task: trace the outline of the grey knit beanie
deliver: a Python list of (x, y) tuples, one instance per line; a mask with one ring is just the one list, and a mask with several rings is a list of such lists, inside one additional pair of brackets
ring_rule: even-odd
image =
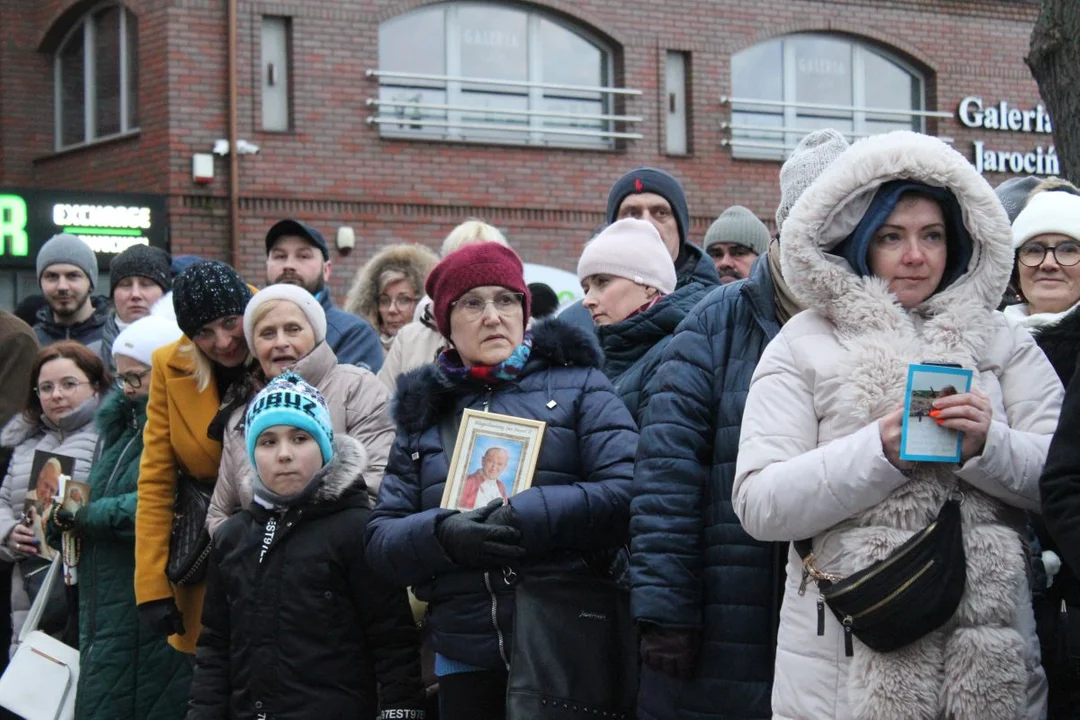
[(807, 134), (797, 145), (780, 170), (781, 199), (775, 215), (778, 234), (791, 209), (804, 191), (810, 186), (832, 161), (848, 148), (849, 144), (843, 134), (833, 129), (824, 129)]
[(91, 291), (95, 290), (98, 273), (98, 265), (95, 253), (83, 240), (73, 235), (65, 233), (60, 233), (49, 239), (40, 249), (36, 258), (36, 267), (39, 284), (42, 273), (50, 266), (57, 264), (68, 264), (76, 266), (89, 277)]
[(704, 243), (705, 250), (719, 242), (737, 244), (747, 248), (758, 255), (764, 254), (767, 250), (771, 237), (768, 229), (754, 213), (745, 207), (736, 205), (725, 210), (710, 226), (705, 236)]
[(1006, 180), (995, 188), (995, 192), (1005, 209), (1011, 223), (1015, 222), (1020, 213), (1024, 210), (1032, 190), (1041, 183), (1042, 179), (1036, 176), (1020, 176)]

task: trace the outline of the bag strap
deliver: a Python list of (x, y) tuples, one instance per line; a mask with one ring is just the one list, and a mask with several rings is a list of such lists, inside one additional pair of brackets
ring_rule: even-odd
[(18, 640), (21, 644), (29, 634), (37, 630), (47, 605), (51, 587), (60, 575), (61, 563), (61, 557), (59, 552), (53, 559), (43, 582), (30, 608), (20, 631)]

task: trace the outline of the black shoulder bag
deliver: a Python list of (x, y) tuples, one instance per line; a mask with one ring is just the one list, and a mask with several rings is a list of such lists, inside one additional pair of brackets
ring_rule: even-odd
[(794, 546), (803, 561), (803, 576), (799, 594), (804, 594), (809, 579), (815, 580), (819, 590), (817, 605), (817, 635), (824, 636), (825, 616), (824, 609), (826, 604), (844, 628), (846, 656), (853, 656), (852, 635), (877, 652), (890, 652), (910, 644), (945, 624), (956, 611), (966, 585), (966, 564), (960, 511), (963, 495), (957, 492), (945, 502), (935, 520), (885, 558), (858, 572), (845, 578), (817, 570), (810, 540), (795, 541)]
[(211, 538), (205, 526), (213, 487), (213, 483), (203, 483), (178, 468), (176, 492), (166, 574), (170, 582), (178, 586), (197, 585), (205, 578), (211, 546)]

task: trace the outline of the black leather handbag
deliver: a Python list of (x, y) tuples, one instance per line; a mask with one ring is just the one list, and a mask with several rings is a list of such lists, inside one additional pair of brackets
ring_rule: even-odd
[(846, 656), (853, 655), (852, 635), (877, 652), (890, 652), (906, 646), (944, 625), (955, 613), (966, 586), (966, 560), (963, 542), (960, 509), (962, 494), (946, 500), (935, 520), (882, 560), (846, 578), (820, 572), (814, 565), (815, 560), (809, 541), (798, 541), (793, 545), (803, 560), (803, 594), (808, 579), (815, 579), (819, 589), (817, 605), (817, 635), (824, 635), (826, 604), (844, 628)]
[(200, 584), (205, 576), (211, 547), (209, 534), (205, 525), (214, 484), (200, 482), (185, 473), (178, 473), (177, 487), (166, 572), (167, 577), (173, 584), (182, 586)]
[(523, 578), (516, 588), (514, 629), (511, 648), (507, 698), (507, 720), (566, 720), (588, 718), (630, 719), (634, 717), (637, 689), (637, 637), (629, 606), (629, 593), (621, 588), (611, 578), (568, 573)]

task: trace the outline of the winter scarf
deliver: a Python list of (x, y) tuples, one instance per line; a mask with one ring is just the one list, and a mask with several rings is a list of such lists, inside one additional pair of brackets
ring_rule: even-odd
[(780, 261), (781, 253), (779, 239), (774, 239), (770, 244), (767, 256), (770, 272), (772, 278), (776, 318), (781, 326), (797, 314), (807, 308), (792, 293), (784, 279)]
[(1029, 306), (1026, 302), (1008, 306), (1003, 311), (1006, 317), (1029, 330), (1055, 325), (1076, 310), (1080, 305), (1080, 303), (1060, 313), (1043, 313), (1029, 314)]
[(513, 381), (518, 378), (529, 359), (531, 353), (533, 340), (531, 332), (526, 332), (522, 342), (507, 359), (496, 365), (488, 366), (481, 365), (473, 366), (464, 365), (458, 352), (452, 348), (445, 349), (438, 357), (438, 367), (449, 377), (458, 381), (470, 380), (490, 385)]
[[(977, 368), (998, 328), (993, 313), (1011, 273), (1010, 230), (1005, 212), (988, 185), (957, 152), (936, 139), (901, 131), (862, 140), (835, 161), (797, 202), (783, 228), (780, 248), (783, 273), (796, 297), (829, 319), (845, 352), (849, 378), (844, 405), (864, 425), (880, 419), (903, 402), (908, 366), (929, 359)], [(845, 688), (852, 717), (869, 720), (948, 717), (957, 720), (1015, 720), (1027, 701), (1026, 640), (1014, 627), (1018, 598), (1026, 596), (1027, 570), (1023, 542), (1008, 520), (1015, 511), (979, 489), (966, 485), (961, 509), (967, 565), (967, 589), (951, 622), (895, 653), (877, 653), (856, 641)], [(880, 277), (862, 277), (826, 258), (824, 250), (850, 234), (861, 216), (844, 212), (883, 183), (900, 177), (945, 185), (955, 192), (974, 243), (971, 259), (953, 284), (910, 311), (901, 308)], [(884, 559), (933, 520), (957, 481), (951, 466), (920, 462), (908, 482), (878, 504), (834, 527), (853, 573)], [(980, 389), (978, 373), (972, 389)]]

